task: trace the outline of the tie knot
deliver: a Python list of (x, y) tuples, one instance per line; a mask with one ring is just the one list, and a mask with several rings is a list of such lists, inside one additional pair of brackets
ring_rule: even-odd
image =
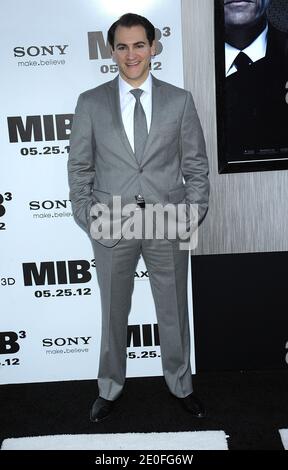
[(243, 52), (240, 52), (237, 56), (234, 61), (234, 63), (237, 69), (237, 71), (240, 71), (247, 68), (250, 64), (251, 66), (252, 61), (248, 55)]
[(136, 89), (134, 89), (129, 92), (134, 96), (134, 97), (136, 101), (139, 101), (141, 96), (143, 92), (143, 90), (138, 88)]

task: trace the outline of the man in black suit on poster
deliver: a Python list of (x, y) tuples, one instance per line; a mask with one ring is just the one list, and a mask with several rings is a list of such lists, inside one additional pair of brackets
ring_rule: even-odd
[(267, 19), (267, 10), (270, 0), (224, 0), (225, 24), (225, 57), (226, 79), (225, 93), (226, 113), (226, 151), (230, 160), (244, 160), (262, 157), (269, 158), (273, 153), (284, 154), (288, 146), (288, 101), (286, 97), (288, 90), (287, 57), (288, 45), (287, 34), (275, 29)]

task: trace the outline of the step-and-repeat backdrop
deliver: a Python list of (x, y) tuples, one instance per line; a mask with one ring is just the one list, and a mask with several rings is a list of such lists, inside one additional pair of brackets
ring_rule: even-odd
[[(1, 296), (0, 357), (0, 371), (1, 383), (11, 383), (90, 379), (97, 377), (101, 322), (100, 301), (92, 250), (88, 237), (75, 223), (72, 216), (67, 179), (67, 162), (71, 126), (77, 98), (81, 92), (114, 78), (118, 67), (112, 62), (106, 37), (109, 26), (123, 13), (134, 12), (148, 17), (157, 27), (157, 54), (152, 64), (152, 72), (157, 77), (183, 87), (183, 75), (181, 29), (181, 0), (120, 0), (45, 0), (3, 0), (1, 7), (1, 60), (2, 70), (0, 139), (1, 151), (0, 196), (0, 238), (1, 242), (0, 287)], [(136, 272), (132, 309), (129, 319), (127, 346), (127, 377), (162, 375), (158, 330), (147, 270), (141, 258)], [(189, 293), (192, 345), (192, 367), (194, 371), (194, 351), (191, 288)]]

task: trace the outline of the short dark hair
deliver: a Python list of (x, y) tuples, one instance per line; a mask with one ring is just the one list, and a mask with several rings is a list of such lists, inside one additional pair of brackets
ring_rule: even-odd
[(118, 26), (128, 27), (137, 26), (143, 26), (145, 30), (148, 41), (151, 47), (153, 41), (155, 38), (155, 28), (151, 22), (146, 18), (142, 16), (132, 13), (128, 13), (123, 15), (115, 22), (111, 26), (108, 31), (108, 41), (114, 51), (114, 45), (115, 31)]

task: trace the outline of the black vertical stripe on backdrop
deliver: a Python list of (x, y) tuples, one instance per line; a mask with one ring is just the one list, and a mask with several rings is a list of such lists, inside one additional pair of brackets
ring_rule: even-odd
[(193, 291), (193, 306), (195, 337), (196, 361), (197, 370), (237, 370), (242, 369), (259, 370), (283, 368), (287, 368), (288, 326), (288, 307), (287, 284), (288, 252), (256, 253), (225, 255), (193, 256), (192, 261)]

